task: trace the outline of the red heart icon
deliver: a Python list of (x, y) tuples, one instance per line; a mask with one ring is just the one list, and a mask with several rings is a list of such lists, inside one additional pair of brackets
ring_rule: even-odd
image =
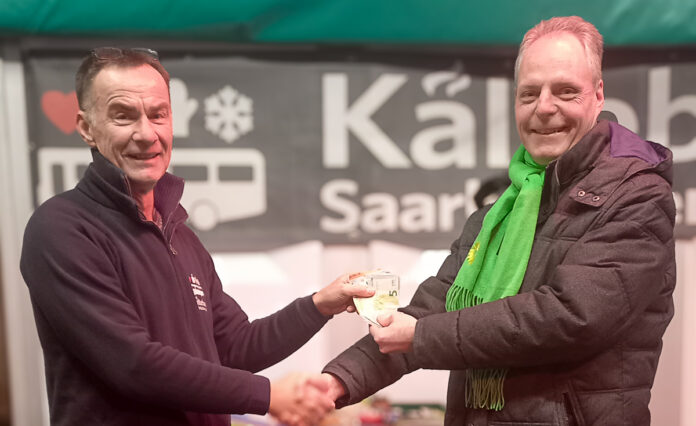
[(44, 113), (49, 120), (62, 132), (67, 135), (71, 134), (76, 128), (76, 116), (79, 110), (78, 104), (75, 91), (66, 94), (59, 91), (52, 90), (44, 93), (41, 100), (41, 106)]

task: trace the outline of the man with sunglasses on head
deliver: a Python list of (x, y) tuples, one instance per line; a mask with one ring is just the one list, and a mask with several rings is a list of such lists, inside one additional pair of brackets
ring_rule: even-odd
[(230, 425), (230, 413), (271, 414), (288, 424), (314, 424), (334, 405), (311, 376), (291, 375), (273, 383), (255, 373), (284, 359), (308, 341), (334, 314), (353, 309), (352, 296), (371, 296), (369, 290), (348, 285), (345, 275), (313, 295), (298, 299), (272, 315), (250, 322), (236, 301), (224, 293), (209, 253), (185, 223), (187, 216), (180, 204), (184, 181), (166, 172), (172, 151), (172, 122), (168, 74), (152, 49), (96, 48), (84, 59), (76, 75), (76, 90), (80, 108), (77, 118), (78, 133), (92, 149), (93, 161), (75, 189), (59, 194), (38, 207), (26, 228), (20, 268), (29, 289), (44, 357), (52, 425)]

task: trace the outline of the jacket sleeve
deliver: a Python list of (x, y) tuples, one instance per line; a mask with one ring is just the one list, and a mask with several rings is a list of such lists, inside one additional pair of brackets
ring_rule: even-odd
[(669, 184), (656, 174), (642, 174), (624, 182), (625, 190), (599, 217), (595, 224), (572, 244), (562, 261), (541, 279), (535, 290), (492, 302), (454, 312), (433, 314), (418, 321), (414, 341), (414, 357), (421, 367), (434, 369), (462, 369), (472, 367), (527, 367), (582, 360), (615, 344), (641, 315), (660, 314), (645, 311), (649, 305), (660, 298), (670, 299), (674, 283), (674, 205)]
[(299, 298), (280, 310), (268, 316), (250, 322), (235, 300), (223, 292), (218, 277), (214, 276), (214, 298), (215, 338), (222, 364), (228, 366), (256, 372), (273, 365), (286, 358), (302, 346), (317, 333), (330, 318), (322, 315), (315, 306), (311, 296)]
[[(179, 410), (213, 413), (267, 413), (270, 395), (269, 379), (241, 369), (229, 368), (204, 360), (152, 339), (120, 282), (115, 260), (119, 255), (111, 246), (107, 235), (93, 230), (103, 225), (86, 214), (80, 216), (65, 200), (55, 199), (49, 204), (56, 208), (39, 207), (26, 228), (21, 261), (21, 271), (28, 286), (40, 332), (57, 346), (43, 348), (61, 354), (60, 362), (66, 363), (62, 368), (71, 368), (76, 365), (84, 366), (86, 375), (92, 375), (118, 393), (141, 403), (152, 404)], [(72, 226), (56, 226), (56, 224), (72, 224)]]
[[(347, 393), (337, 401), (337, 408), (359, 402), (366, 397), (395, 382), (404, 375), (422, 367), (415, 353), (399, 354), (382, 354), (371, 336), (367, 335), (330, 362), (322, 371), (334, 375), (342, 384)], [(441, 266), (436, 276), (430, 277), (420, 284), (409, 305), (400, 310), (421, 320), (427, 316), (445, 312), (445, 299), (447, 291), (456, 276), (463, 261), (460, 253), (466, 253), (477, 235), (487, 210), (480, 210), (469, 218), (460, 237), (451, 245), (451, 252)]]

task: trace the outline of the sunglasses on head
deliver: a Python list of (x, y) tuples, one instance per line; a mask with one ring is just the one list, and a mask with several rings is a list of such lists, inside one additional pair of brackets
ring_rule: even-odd
[(124, 56), (129, 52), (147, 55), (156, 60), (159, 60), (158, 52), (152, 49), (139, 47), (133, 48), (105, 47), (99, 47), (92, 50), (91, 51), (92, 56), (99, 60), (105, 60), (116, 59), (120, 58)]

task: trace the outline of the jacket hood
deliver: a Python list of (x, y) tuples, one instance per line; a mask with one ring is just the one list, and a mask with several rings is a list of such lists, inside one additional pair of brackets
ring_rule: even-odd
[[(595, 194), (601, 196), (610, 194), (619, 184), (635, 174), (647, 170), (652, 170), (662, 177), (672, 185), (672, 154), (670, 150), (656, 143), (644, 140), (631, 131), (617, 123), (601, 120), (595, 126), (585, 137), (556, 161), (555, 170), (561, 187), (577, 181), (578, 191), (587, 191), (591, 188)], [(599, 173), (588, 173), (597, 168)], [(582, 178), (587, 175), (587, 179)]]
[(670, 150), (656, 143), (645, 141), (628, 129), (616, 123), (601, 119), (578, 143), (548, 166), (539, 220), (544, 222), (556, 204), (560, 193), (570, 188), (568, 195), (576, 201), (589, 206), (600, 207), (620, 184), (635, 174), (650, 170), (672, 184), (672, 154)]
[(610, 133), (610, 155), (615, 158), (637, 158), (642, 160), (651, 166), (664, 178), (672, 185), (672, 152), (667, 148), (657, 143), (643, 140), (637, 135), (631, 131), (617, 123), (612, 122), (608, 122)]

